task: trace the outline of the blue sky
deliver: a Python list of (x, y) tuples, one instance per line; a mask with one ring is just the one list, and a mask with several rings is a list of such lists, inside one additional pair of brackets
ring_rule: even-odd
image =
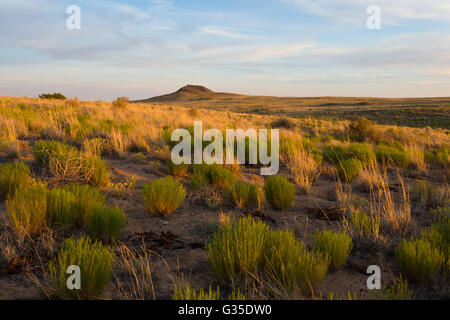
[[(89, 0), (0, 0), (0, 95), (23, 96), (36, 96), (43, 92), (61, 92), (70, 97), (110, 100), (118, 96), (127, 96), (134, 100), (174, 91), (185, 84), (202, 84), (215, 91), (265, 95), (294, 96), (368, 96), (391, 97), (450, 96), (450, 1), (446, 0), (185, 0), (137, 0), (133, 1)], [(381, 30), (369, 30), (366, 25), (368, 15), (366, 10), (371, 4), (381, 7)], [(68, 30), (66, 9), (71, 4), (81, 8), (81, 30)]]

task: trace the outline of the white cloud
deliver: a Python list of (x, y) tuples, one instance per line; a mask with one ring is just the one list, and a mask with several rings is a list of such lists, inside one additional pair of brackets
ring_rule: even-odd
[(203, 34), (218, 36), (219, 36), (232, 39), (239, 39), (246, 38), (247, 36), (238, 32), (231, 30), (228, 28), (219, 27), (213, 26), (202, 26), (198, 28), (198, 31)]

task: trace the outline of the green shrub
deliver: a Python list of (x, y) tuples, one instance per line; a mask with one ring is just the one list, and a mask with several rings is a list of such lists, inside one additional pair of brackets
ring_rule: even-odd
[(84, 180), (90, 184), (96, 186), (100, 188), (107, 187), (110, 182), (110, 171), (107, 163), (98, 156), (89, 156), (83, 159), (83, 172)]
[(352, 159), (347, 159), (342, 161), (337, 164), (337, 172), (339, 179), (349, 182), (353, 181), (359, 177), (361, 169), (361, 164), (357, 159), (351, 158)]
[(106, 195), (100, 193), (99, 189), (96, 187), (88, 185), (81, 185), (76, 184), (72, 185), (68, 185), (63, 187), (63, 189), (73, 194), (76, 200), (74, 204), (74, 209), (79, 215), (79, 219), (76, 226), (81, 227), (85, 225), (87, 218), (87, 214), (93, 205), (100, 205), (105, 203), (106, 199)]
[(347, 233), (343, 232), (333, 232), (329, 230), (325, 230), (321, 232), (316, 232), (314, 236), (314, 250), (319, 253), (324, 254), (330, 257), (330, 263), (332, 268), (336, 270), (341, 268), (346, 262), (351, 250), (353, 246), (351, 237)]
[(47, 194), (47, 202), (46, 217), (48, 225), (55, 226), (61, 228), (67, 228), (76, 225), (80, 218), (80, 213), (76, 209), (75, 204), (77, 200), (74, 194), (70, 192), (63, 189), (55, 188), (57, 189), (51, 189)]
[(35, 186), (31, 186), (27, 188), (17, 190), (17, 191), (14, 197), (6, 200), (6, 206), (8, 214), (12, 227), (20, 237), (27, 235), (29, 236), (33, 236), (41, 232), (46, 227), (47, 190), (46, 187), (42, 185), (37, 185)]
[(191, 178), (191, 186), (195, 189), (199, 189), (206, 186), (209, 182), (205, 172), (204, 171), (201, 167), (201, 165), (194, 165), (193, 168), (193, 172)]
[(261, 192), (259, 187), (255, 185), (242, 182), (237, 182), (232, 188), (230, 192), (231, 199), (236, 206), (241, 209), (252, 206), (260, 202)]
[(302, 242), (299, 242), (291, 231), (279, 230), (281, 231), (270, 231), (267, 235), (265, 241), (264, 260), (264, 271), (275, 286), (286, 292), (297, 292), (297, 290), (305, 292), (310, 291), (310, 289), (324, 278), (328, 269), (329, 261), (328, 257), (320, 254), (315, 256), (309, 253)]
[(263, 255), (266, 235), (270, 229), (264, 222), (256, 221), (250, 217), (240, 218), (237, 222), (230, 222), (220, 227), (214, 235), (212, 241), (206, 246), (207, 257), (212, 270), (219, 281), (235, 283), (246, 280), (249, 276), (258, 272), (259, 268), (261, 264)]
[(171, 177), (166, 177), (161, 179), (153, 181), (152, 183), (144, 185), (142, 192), (143, 197), (147, 208), (151, 213), (165, 216), (171, 213), (179, 207), (185, 196), (185, 190), (181, 183)]
[(236, 178), (233, 173), (229, 170), (219, 165), (215, 164), (209, 166), (209, 168), (207, 172), (207, 177), (210, 183), (224, 189), (228, 189), (232, 187), (235, 183), (236, 182)]
[(440, 250), (448, 260), (450, 251), (450, 220), (441, 218), (436, 222), (427, 230), (422, 233), (421, 237), (429, 241), (432, 245), (434, 247)]
[(378, 145), (375, 152), (377, 160), (382, 163), (391, 164), (404, 168), (406, 168), (409, 164), (409, 159), (408, 154), (404, 151), (399, 150), (395, 148), (383, 145)]
[(39, 98), (44, 99), (48, 99), (65, 100), (66, 98), (66, 97), (60, 93), (47, 94), (45, 93), (39, 95)]
[(285, 177), (279, 176), (271, 176), (266, 179), (264, 187), (265, 196), (270, 205), (274, 208), (280, 210), (284, 210), (288, 208), (292, 205), (294, 197), (295, 192), (295, 188), (293, 184), (288, 181)]
[(363, 162), (367, 162), (374, 158), (375, 158), (375, 154), (369, 145), (365, 143), (353, 143), (349, 145), (348, 151), (351, 155), (353, 157)]
[(186, 174), (188, 170), (188, 165), (183, 163), (178, 165), (174, 164), (170, 158), (167, 162), (168, 169), (169, 173), (170, 173), (176, 176), (181, 176)]
[(361, 237), (369, 237), (378, 238), (380, 230), (380, 217), (373, 215), (369, 215), (359, 210), (355, 210), (357, 211), (352, 212), (348, 220), (350, 226), (353, 232), (357, 235)]
[(444, 262), (444, 256), (438, 249), (433, 247), (429, 241), (425, 239), (417, 239), (408, 241), (404, 239), (395, 250), (395, 254), (398, 266), (403, 275), (415, 283), (423, 283), (429, 280), (434, 275), (438, 273)]
[[(49, 263), (49, 271), (53, 286), (60, 298), (65, 299), (92, 299), (99, 298), (108, 284), (112, 275), (114, 256), (112, 250), (98, 242), (93, 242), (88, 238), (82, 238), (78, 239), (72, 238), (65, 240), (60, 249), (56, 258)], [(79, 266), (81, 273), (81, 288), (72, 290), (68, 289), (67, 284), (68, 275), (67, 270), (69, 266)]]
[(444, 148), (436, 150), (435, 151), (435, 159), (438, 164), (445, 165), (449, 164), (450, 160), (450, 148)]
[(0, 165), (0, 198), (6, 199), (15, 195), (16, 191), (24, 188), (29, 186), (32, 181), (30, 174), (30, 168), (22, 162), (14, 162)]
[(343, 146), (339, 145), (335, 145), (337, 146), (330, 146), (325, 149), (323, 153), (323, 159), (331, 163), (336, 164), (344, 160), (351, 158), (352, 156), (348, 149)]
[(89, 210), (86, 227), (88, 234), (93, 238), (104, 241), (106, 243), (119, 240), (124, 233), (127, 222), (127, 217), (124, 211), (116, 206), (117, 207), (110, 207), (103, 204), (95, 204)]
[(408, 284), (406, 280), (403, 280), (401, 276), (397, 279), (396, 279), (390, 287), (384, 287), (380, 290), (371, 290), (370, 300), (412, 300), (412, 296), (413, 292), (408, 289)]

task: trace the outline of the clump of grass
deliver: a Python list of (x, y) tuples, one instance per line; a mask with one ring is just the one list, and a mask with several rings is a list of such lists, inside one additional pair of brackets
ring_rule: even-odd
[(227, 222), (217, 230), (213, 237), (212, 241), (206, 247), (208, 260), (212, 270), (219, 281), (235, 283), (245, 281), (252, 275), (255, 275), (259, 269), (264, 250), (265, 238), (269, 230), (268, 226), (262, 222), (256, 221), (250, 217), (240, 219), (236, 222)]
[(18, 190), (13, 198), (6, 200), (6, 206), (8, 215), (12, 226), (18, 236), (22, 239), (26, 236), (32, 237), (41, 232), (46, 226), (47, 194), (47, 188), (43, 185), (36, 185)]
[(205, 292), (202, 288), (198, 292), (188, 283), (184, 285), (175, 286), (173, 300), (220, 300), (220, 291), (218, 287), (215, 291), (210, 286), (208, 291)]
[(174, 211), (179, 207), (185, 196), (185, 190), (181, 183), (171, 177), (165, 177), (148, 184), (144, 185), (142, 192), (146, 207), (152, 214), (156, 214), (164, 216), (168, 215)]
[(182, 176), (186, 174), (188, 170), (188, 165), (183, 163), (178, 165), (174, 164), (170, 158), (167, 162), (168, 171), (172, 174), (176, 176)]
[(329, 258), (325, 255), (319, 254), (315, 256), (308, 252), (304, 244), (296, 239), (294, 234), (290, 231), (279, 230), (281, 231), (270, 231), (266, 236), (263, 262), (264, 268), (264, 272), (268, 275), (269, 279), (278, 290), (290, 293), (303, 292), (307, 292), (324, 278), (328, 269), (329, 263)]
[(295, 187), (285, 177), (279, 176), (271, 176), (266, 179), (264, 186), (265, 196), (270, 205), (274, 208), (280, 210), (285, 210), (291, 206), (293, 202), (295, 191)]
[(373, 140), (375, 138), (376, 134), (375, 124), (374, 122), (363, 117), (357, 117), (356, 119), (351, 122), (348, 129), (349, 129), (349, 134), (354, 137), (355, 137), (356, 140), (361, 141)]
[(30, 168), (22, 162), (14, 162), (12, 163), (4, 164), (0, 165), (0, 198), (6, 199), (15, 195), (16, 191), (25, 188), (29, 186), (32, 181), (30, 174)]
[(363, 191), (369, 192), (369, 191), (373, 190), (382, 186), (384, 181), (384, 178), (381, 172), (380, 167), (376, 160), (372, 158), (372, 159), (367, 161), (362, 164), (360, 172), (358, 179), (358, 187)]
[(213, 184), (220, 188), (228, 190), (233, 187), (236, 182), (236, 178), (234, 174), (229, 170), (219, 165), (215, 164), (209, 165), (205, 164), (193, 165), (193, 172), (192, 176), (191, 181), (192, 186), (196, 189), (203, 187), (208, 184)]
[(329, 230), (325, 230), (321, 232), (316, 232), (314, 236), (314, 249), (315, 251), (330, 257), (330, 266), (335, 270), (340, 269), (346, 262), (351, 250), (353, 246), (351, 237), (345, 232), (333, 232)]
[(369, 144), (365, 143), (353, 143), (349, 145), (348, 150), (349, 155), (350, 155), (356, 159), (364, 163), (370, 161), (370, 160), (375, 158), (375, 154)]
[(89, 210), (86, 227), (88, 234), (92, 237), (107, 243), (119, 240), (124, 232), (127, 222), (127, 217), (124, 211), (116, 206), (117, 207), (110, 207), (103, 204), (98, 204), (92, 206)]
[(418, 201), (421, 206), (428, 208), (434, 208), (439, 206), (448, 201), (449, 197), (449, 193), (446, 187), (442, 187), (440, 188), (435, 186), (429, 182), (420, 180), (415, 183), (412, 192), (412, 199)]
[(406, 168), (409, 164), (409, 159), (408, 155), (404, 150), (400, 150), (396, 148), (383, 145), (378, 145), (375, 152), (377, 160), (382, 163), (395, 165), (402, 168)]
[(90, 185), (81, 185), (75, 184), (73, 185), (67, 185), (61, 188), (73, 194), (76, 200), (73, 205), (76, 212), (78, 212), (79, 218), (77, 222), (77, 226), (80, 227), (85, 226), (88, 212), (93, 205), (100, 205), (105, 203), (106, 199), (106, 195), (102, 194), (98, 188)]
[(255, 220), (250, 217), (244, 217), (235, 222), (228, 221), (219, 227), (212, 240), (207, 246), (207, 256), (211, 267), (218, 280), (225, 283), (248, 286), (255, 281), (271, 284), (267, 286), (271, 292), (296, 293), (309, 290), (314, 285), (321, 281), (325, 275), (329, 264), (329, 258), (324, 255), (314, 255), (308, 252), (303, 243), (298, 241), (291, 231), (272, 231), (265, 223)]
[(76, 149), (72, 146), (66, 144), (59, 141), (51, 140), (46, 141), (42, 140), (37, 142), (33, 146), (33, 154), (37, 164), (43, 168), (48, 168), (52, 159), (55, 159), (61, 161), (66, 161), (69, 159), (74, 159), (78, 158), (78, 153)]
[(395, 250), (396, 261), (403, 275), (404, 275), (413, 282), (421, 284), (426, 282), (432, 277), (439, 272), (444, 262), (444, 255), (427, 240), (423, 239), (407, 240), (404, 239)]
[(394, 280), (393, 284), (389, 287), (384, 287), (380, 290), (372, 290), (371, 292), (370, 299), (379, 300), (412, 300), (413, 292), (408, 288), (408, 284), (406, 280), (405, 280), (400, 276), (399, 278)]
[(232, 188), (230, 192), (230, 196), (236, 206), (241, 209), (252, 206), (260, 202), (260, 198), (262, 197), (262, 193), (261, 188), (255, 185), (242, 182), (237, 182)]
[(294, 177), (295, 183), (307, 193), (311, 192), (311, 188), (314, 181), (320, 174), (320, 167), (322, 159), (321, 157), (319, 162), (313, 155), (304, 148), (303, 143), (292, 143), (287, 142), (288, 144), (286, 152), (283, 155), (287, 166)]
[(358, 178), (360, 174), (361, 168), (361, 163), (356, 159), (352, 158), (340, 161), (337, 165), (337, 172), (339, 179), (343, 180), (347, 182), (350, 182)]
[(125, 110), (127, 107), (129, 103), (129, 98), (127, 97), (119, 97), (114, 101), (112, 103), (112, 107), (115, 109), (121, 110)]
[(380, 235), (380, 217), (367, 214), (360, 210), (356, 210), (351, 213), (348, 219), (346, 220), (353, 234), (359, 237), (365, 238), (369, 238), (378, 239)]
[(49, 190), (47, 194), (47, 198), (46, 217), (48, 224), (54, 226), (58, 228), (62, 228), (66, 229), (77, 224), (77, 222), (80, 218), (80, 212), (76, 210), (75, 204), (77, 200), (74, 194), (66, 190), (58, 188)]
[[(84, 238), (76, 239), (72, 237), (64, 241), (60, 249), (56, 258), (49, 263), (49, 271), (53, 286), (58, 296), (62, 299), (94, 299), (99, 298), (110, 281), (113, 269), (114, 255), (112, 251), (98, 242), (92, 242), (90, 238)], [(68, 275), (67, 270), (69, 266), (79, 266), (81, 273), (81, 288), (72, 290), (68, 289), (67, 284)]]
[(86, 182), (94, 186), (101, 188), (107, 187), (110, 182), (110, 171), (107, 163), (98, 156), (88, 156), (83, 159), (83, 167), (82, 174)]

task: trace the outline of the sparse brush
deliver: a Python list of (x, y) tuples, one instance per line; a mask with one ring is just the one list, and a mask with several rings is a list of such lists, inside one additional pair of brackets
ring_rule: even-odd
[(18, 190), (13, 198), (6, 200), (6, 206), (8, 215), (12, 226), (18, 236), (22, 239), (26, 236), (34, 236), (41, 232), (46, 226), (47, 192), (47, 188), (43, 185), (38, 184), (38, 185), (31, 186)]
[(271, 176), (266, 179), (264, 187), (265, 196), (270, 205), (274, 208), (280, 210), (285, 210), (291, 206), (293, 202), (295, 191), (295, 187), (285, 177), (279, 176)]
[(272, 286), (277, 287), (279, 291), (290, 293), (305, 292), (309, 292), (312, 287), (321, 281), (325, 276), (328, 269), (329, 259), (326, 255), (320, 255), (314, 256), (307, 251), (304, 244), (296, 239), (295, 235), (290, 231), (279, 230), (281, 231), (270, 231), (266, 236), (263, 262), (264, 268), (264, 272), (272, 283)]
[(337, 172), (339, 179), (340, 179), (347, 182), (351, 182), (358, 178), (360, 174), (361, 168), (361, 164), (357, 159), (351, 158), (352, 159), (348, 159), (340, 161), (337, 165)]
[(319, 253), (330, 257), (330, 266), (335, 270), (340, 269), (346, 262), (351, 250), (353, 246), (351, 237), (345, 232), (333, 232), (329, 230), (325, 230), (321, 232), (316, 232), (314, 235), (314, 251)]
[(230, 191), (230, 196), (236, 206), (241, 209), (252, 206), (260, 202), (260, 198), (262, 194), (260, 190), (261, 188), (255, 185), (242, 182), (237, 182)]
[(98, 204), (100, 205), (105, 203), (106, 199), (106, 195), (102, 194), (97, 187), (92, 186), (88, 185), (80, 185), (77, 184), (73, 185), (68, 185), (61, 188), (73, 194), (76, 200), (74, 204), (74, 209), (79, 215), (79, 219), (76, 226), (81, 227), (85, 225), (87, 217), (87, 214), (92, 206)]
[(75, 205), (77, 200), (74, 194), (68, 191), (59, 188), (55, 188), (50, 190), (47, 194), (47, 204), (46, 217), (48, 225), (53, 226), (57, 228), (67, 229), (73, 226), (75, 226), (80, 218), (80, 212), (76, 210), (76, 206)]
[(69, 159), (74, 159), (78, 158), (78, 151), (72, 146), (66, 144), (59, 141), (52, 140), (46, 141), (42, 140), (37, 142), (33, 145), (33, 154), (37, 164), (43, 168), (49, 168), (51, 159), (55, 159), (61, 162), (65, 162)]
[(97, 204), (90, 207), (87, 217), (87, 222), (86, 226), (87, 232), (91, 237), (102, 241), (106, 243), (109, 243), (120, 240), (121, 237), (125, 229), (127, 222), (127, 217), (124, 211), (116, 206), (117, 207), (110, 207), (103, 204)]
[(0, 198), (6, 199), (15, 195), (16, 191), (25, 188), (29, 186), (32, 181), (30, 174), (30, 168), (22, 162), (14, 162), (0, 165)]
[(269, 229), (267, 225), (260, 221), (256, 221), (250, 217), (240, 218), (237, 222), (227, 222), (219, 228), (206, 248), (208, 260), (212, 270), (219, 281), (224, 282), (238, 283), (247, 281), (259, 271), (264, 250), (265, 238)]
[(385, 164), (389, 164), (403, 168), (405, 168), (409, 165), (410, 161), (407, 153), (403, 150), (396, 149), (396, 148), (383, 145), (379, 145), (375, 151), (377, 160), (381, 163)]
[(183, 163), (178, 165), (174, 164), (170, 158), (167, 162), (168, 171), (172, 174), (176, 176), (182, 176), (186, 174), (188, 170), (188, 165)]
[(439, 272), (445, 260), (444, 256), (438, 249), (433, 247), (427, 239), (403, 240), (395, 250), (395, 254), (398, 266), (402, 274), (404, 275), (413, 282), (421, 284), (427, 282), (432, 277)]
[(198, 292), (188, 283), (184, 285), (181, 284), (175, 287), (173, 298), (173, 300), (220, 300), (220, 291), (218, 287), (215, 291), (210, 286), (208, 291), (205, 292), (202, 288)]
[[(104, 291), (110, 281), (113, 269), (114, 255), (112, 250), (98, 242), (92, 242), (90, 238), (82, 238), (76, 239), (72, 237), (64, 241), (60, 249), (56, 258), (49, 263), (49, 271), (53, 286), (58, 296), (62, 299), (72, 300), (75, 299), (83, 300), (90, 299), (98, 299)], [(69, 266), (78, 266), (81, 274), (81, 288), (77, 289), (69, 289), (67, 285), (69, 275), (67, 272)]]
[(358, 187), (363, 191), (368, 192), (376, 188), (380, 188), (384, 182), (384, 178), (382, 174), (378, 163), (374, 158), (363, 163), (361, 167), (360, 173), (358, 179)]
[(166, 177), (152, 182), (152, 183), (144, 185), (142, 193), (147, 209), (152, 213), (164, 216), (168, 215), (177, 209), (185, 198), (185, 190), (183, 186), (179, 181), (174, 179), (171, 177)]
[(236, 178), (233, 173), (229, 170), (219, 165), (215, 164), (209, 166), (206, 176), (207, 176), (210, 183), (219, 187), (220, 188), (224, 189), (228, 189), (232, 187), (235, 183), (236, 182)]

